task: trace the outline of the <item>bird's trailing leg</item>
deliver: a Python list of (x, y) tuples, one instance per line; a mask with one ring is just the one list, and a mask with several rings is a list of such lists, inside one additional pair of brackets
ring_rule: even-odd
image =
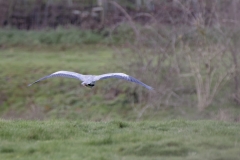
[(84, 85), (82, 86), (87, 87), (87, 84), (84, 82), (82, 82), (81, 85)]

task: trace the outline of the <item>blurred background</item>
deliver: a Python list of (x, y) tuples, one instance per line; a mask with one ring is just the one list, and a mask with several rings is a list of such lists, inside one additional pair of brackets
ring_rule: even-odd
[[(240, 76), (239, 72), (240, 60), (240, 0), (101, 0), (0, 0), (0, 117), (6, 119), (55, 119), (62, 118), (67, 119), (90, 120), (98, 121), (115, 119), (134, 120), (156, 120), (180, 118), (193, 120), (200, 119), (210, 119), (240, 122)], [(49, 79), (30, 87), (26, 86), (39, 78), (59, 70), (66, 70), (78, 72), (84, 74), (101, 74), (111, 72), (124, 72), (139, 79), (154, 88), (156, 92), (150, 92), (144, 88), (132, 83), (114, 79), (101, 81), (91, 90), (82, 87), (78, 81), (70, 79), (58, 78)]]

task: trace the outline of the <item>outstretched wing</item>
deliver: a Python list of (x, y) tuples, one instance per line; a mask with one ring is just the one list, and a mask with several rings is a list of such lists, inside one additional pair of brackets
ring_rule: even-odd
[(110, 73), (106, 74), (98, 75), (94, 77), (94, 81), (105, 79), (112, 78), (124, 79), (125, 80), (136, 83), (150, 90), (154, 90), (153, 89), (152, 87), (147, 85), (139, 80), (138, 80), (135, 78), (123, 73)]
[(84, 75), (74, 72), (66, 71), (59, 71), (55, 72), (47, 76), (43, 77), (36, 81), (28, 85), (29, 86), (31, 86), (33, 84), (46, 79), (53, 77), (61, 77), (72, 78), (77, 79), (81, 81), (83, 81), (84, 77)]

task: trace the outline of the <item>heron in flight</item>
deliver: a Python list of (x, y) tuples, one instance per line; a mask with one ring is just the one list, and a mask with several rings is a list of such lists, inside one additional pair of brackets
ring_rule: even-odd
[(95, 82), (99, 80), (111, 78), (115, 78), (122, 79), (132, 82), (136, 83), (150, 90), (154, 90), (153, 89), (152, 87), (145, 84), (139, 80), (138, 80), (135, 78), (123, 73), (110, 73), (99, 75), (85, 75), (74, 72), (68, 71), (58, 71), (51, 74), (41, 78), (38, 80), (28, 85), (29, 86), (43, 80), (53, 77), (62, 77), (73, 78), (82, 81), (82, 83), (81, 83), (83, 86), (91, 88), (95, 86)]

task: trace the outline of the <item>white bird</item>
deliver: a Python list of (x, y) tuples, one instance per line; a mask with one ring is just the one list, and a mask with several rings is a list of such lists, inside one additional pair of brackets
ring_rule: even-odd
[(82, 83), (81, 84), (86, 87), (90, 87), (91, 88), (95, 86), (95, 82), (99, 80), (111, 78), (115, 78), (122, 79), (132, 82), (136, 83), (150, 90), (154, 90), (153, 89), (152, 87), (147, 85), (140, 81), (135, 78), (123, 73), (110, 73), (99, 75), (85, 75), (74, 72), (68, 71), (57, 71), (47, 76), (43, 77), (36, 81), (28, 85), (29, 86), (40, 81), (53, 77), (62, 77), (73, 78), (82, 81)]

